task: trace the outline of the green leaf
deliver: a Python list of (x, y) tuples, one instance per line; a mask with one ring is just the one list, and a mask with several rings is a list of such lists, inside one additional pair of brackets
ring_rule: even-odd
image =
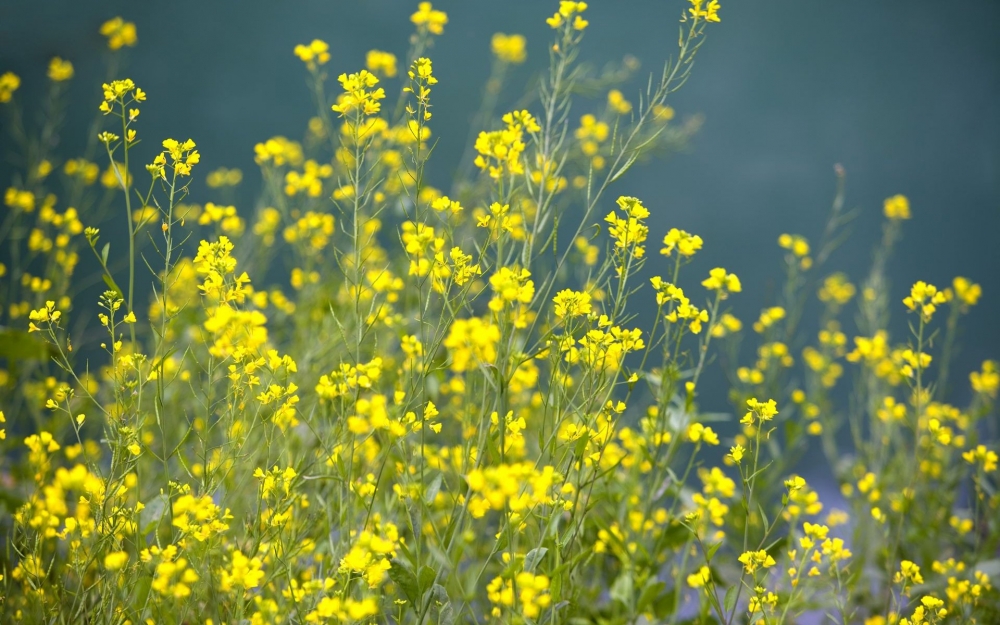
[(148, 502), (140, 513), (140, 527), (142, 535), (146, 535), (151, 532), (155, 531), (167, 509), (168, 497), (164, 494), (160, 494)]
[(430, 589), (434, 584), (436, 577), (436, 571), (429, 566), (425, 565), (420, 567), (418, 575), (418, 587), (422, 596), (425, 589)]
[(45, 360), (51, 356), (51, 347), (46, 343), (42, 342), (26, 331), (7, 328), (0, 328), (0, 357), (5, 358), (9, 362), (25, 360)]
[(438, 625), (452, 625), (455, 623), (456, 615), (450, 601), (449, 602), (440, 607)]
[(715, 554), (721, 546), (723, 542), (719, 542), (714, 544), (708, 547), (706, 551), (706, 560), (710, 563)]
[(525, 556), (523, 566), (523, 570), (530, 573), (534, 572), (538, 564), (547, 553), (548, 549), (544, 547), (541, 547), (530, 550)]
[(102, 263), (106, 266), (110, 248), (110, 241), (104, 245), (102, 249), (101, 254)]
[(727, 614), (731, 612), (735, 606), (737, 596), (737, 592), (738, 586), (734, 585), (729, 588), (726, 592), (724, 599), (724, 608)]
[(653, 603), (653, 610), (654, 614), (659, 620), (664, 621), (669, 616), (674, 614), (676, 610), (676, 594), (671, 590), (660, 594)]
[(429, 505), (433, 503), (441, 489), (443, 476), (439, 473), (426, 488), (424, 495), (424, 501)]
[(416, 603), (420, 596), (417, 580), (409, 564), (404, 561), (394, 557), (391, 561), (391, 567), (388, 571), (389, 578), (400, 588), (412, 607), (416, 610)]
[(631, 572), (626, 570), (621, 573), (612, 585), (610, 589), (610, 595), (612, 599), (618, 601), (631, 610), (633, 604), (634, 584)]
[(660, 595), (666, 587), (665, 582), (651, 578), (647, 582), (640, 595), (636, 605), (636, 612), (641, 613), (645, 612), (647, 607), (651, 605)]
[(110, 290), (114, 291), (118, 297), (123, 298), (123, 291), (120, 289), (111, 276), (105, 273), (101, 276), (103, 280)]

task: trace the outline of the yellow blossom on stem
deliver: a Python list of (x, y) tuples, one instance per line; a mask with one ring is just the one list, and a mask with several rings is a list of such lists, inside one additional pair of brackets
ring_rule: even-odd
[(903, 195), (896, 195), (885, 199), (883, 209), (885, 217), (892, 221), (896, 221), (907, 220), (911, 218), (909, 200)]
[(57, 56), (52, 58), (49, 64), (48, 73), (48, 78), (54, 82), (61, 82), (66, 81), (72, 78), (74, 74), (74, 69), (72, 63)]
[(20, 86), (20, 78), (15, 74), (11, 72), (6, 72), (0, 76), (0, 103), (8, 103), (12, 98), (13, 94)]
[(106, 37), (109, 49), (113, 50), (117, 50), (123, 47), (131, 47), (135, 45), (137, 40), (136, 28), (134, 23), (125, 21), (120, 17), (116, 16), (102, 24), (100, 28), (100, 34)]
[(448, 17), (445, 12), (438, 10), (434, 10), (431, 2), (420, 2), (417, 11), (411, 15), (411, 22), (417, 26), (419, 31), (425, 31), (435, 35), (443, 35), (444, 25), (448, 23)]
[(492, 36), (491, 43), (491, 49), (493, 54), (500, 60), (506, 63), (513, 64), (520, 64), (524, 62), (527, 56), (526, 49), (526, 40), (523, 35), (515, 34), (509, 35), (502, 33), (496, 33)]
[(720, 297), (724, 299), (731, 293), (741, 292), (742, 288), (739, 278), (735, 274), (729, 273), (724, 268), (715, 268), (711, 270), (708, 278), (702, 281), (702, 284), (706, 289), (719, 291)]
[(933, 285), (926, 283), (922, 281), (918, 281), (912, 286), (910, 295), (902, 300), (905, 306), (912, 311), (916, 311), (920, 313), (922, 319), (925, 323), (930, 321), (936, 309), (936, 305), (946, 302), (946, 294), (940, 291)]
[(338, 103), (332, 106), (332, 110), (344, 115), (353, 110), (358, 109), (365, 115), (373, 115), (379, 113), (381, 105), (379, 101), (385, 98), (384, 88), (373, 89), (379, 82), (377, 76), (364, 69), (357, 73), (351, 74), (341, 74), (338, 79), (342, 86), (344, 92), (338, 100)]
[(369, 50), (366, 55), (366, 69), (374, 74), (392, 78), (397, 75), (397, 59), (395, 55), (391, 53), (379, 50)]
[(294, 49), (294, 53), (299, 59), (303, 61), (310, 70), (315, 69), (317, 65), (322, 65), (328, 62), (330, 58), (329, 47), (327, 43), (319, 39), (315, 39), (307, 45), (301, 44), (296, 45)]
[(757, 551), (748, 551), (743, 553), (738, 557), (738, 561), (744, 565), (744, 569), (747, 574), (754, 574), (760, 568), (769, 568), (775, 565), (777, 561), (764, 550)]

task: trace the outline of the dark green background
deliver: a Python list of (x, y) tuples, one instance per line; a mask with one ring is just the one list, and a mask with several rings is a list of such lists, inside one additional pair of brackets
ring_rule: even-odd
[[(1000, 250), (1000, 2), (722, 0), (721, 23), (712, 25), (690, 81), (671, 101), (680, 116), (704, 112), (706, 123), (687, 153), (642, 166), (620, 181), (610, 194), (638, 195), (652, 209), (651, 232), (659, 236), (673, 225), (701, 234), (707, 242), (688, 284), (715, 264), (738, 271), (746, 291), (733, 301), (737, 314), (748, 320), (766, 303), (781, 276), (777, 234), (788, 231), (817, 238), (834, 193), (833, 164), (843, 163), (848, 175), (848, 206), (862, 209), (851, 240), (832, 261), (859, 281), (879, 233), (882, 198), (901, 192), (910, 198), (914, 216), (890, 267), (895, 302), (919, 278), (944, 286), (955, 275), (967, 275), (982, 284), (985, 296), (966, 322), (955, 380), (965, 389), (966, 373), (983, 359), (1000, 357)], [(331, 43), (330, 74), (361, 68), (366, 50), (377, 47), (404, 56), (416, 1), (238, 1), (106, 2), (4, 0), (0, 5), (0, 71), (13, 70), (24, 78), (20, 102), (34, 102), (44, 86), (45, 63), (55, 54), (72, 60), (78, 71), (71, 88), (72, 108), (61, 154), (75, 156), (85, 142), (82, 133), (100, 99), (104, 42), (96, 31), (103, 20), (119, 14), (138, 24), (139, 46), (129, 52), (129, 75), (150, 95), (137, 128), (151, 153), (162, 137), (194, 138), (203, 156), (201, 175), (219, 166), (239, 167), (247, 174), (241, 209), (248, 214), (258, 179), (252, 160), (252, 144), (277, 134), (299, 137), (312, 110), (302, 65), (291, 53), (295, 45), (318, 37)], [(458, 159), (489, 63), (489, 37), (496, 31), (525, 33), (529, 42), (529, 62), (514, 73), (510, 102), (545, 60), (550, 31), (543, 22), (557, 2), (441, 2), (435, 3), (451, 20), (432, 52), (436, 75), (434, 132), (440, 139), (431, 182), (445, 188)], [(634, 53), (653, 72), (676, 47), (676, 21), (686, 1), (592, 1), (584, 57), (597, 63)], [(902, 304), (897, 305), (895, 338), (904, 339)], [(624, 90), (634, 100), (643, 80), (636, 80)], [(707, 407), (721, 410), (726, 404), (721, 396)], [(583, 103), (573, 110), (575, 117), (589, 109)], [(5, 131), (1, 152), (11, 151)], [(193, 201), (205, 199), (198, 184)]]

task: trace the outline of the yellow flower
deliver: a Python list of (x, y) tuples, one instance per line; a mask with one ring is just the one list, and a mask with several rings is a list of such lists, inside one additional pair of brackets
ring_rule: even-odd
[(701, 237), (673, 227), (665, 236), (663, 240), (664, 247), (661, 250), (661, 254), (667, 256), (671, 256), (675, 249), (681, 256), (690, 257), (702, 248), (703, 242)]
[(257, 587), (265, 574), (261, 569), (262, 563), (260, 557), (249, 558), (240, 551), (235, 549), (232, 554), (229, 568), (220, 570), (220, 585), (222, 590), (227, 592), (236, 587), (246, 590)]
[(431, 2), (420, 2), (417, 11), (411, 15), (411, 22), (417, 26), (419, 32), (428, 32), (434, 35), (439, 35), (443, 34), (444, 25), (448, 23), (448, 17), (445, 12), (433, 9)]
[(115, 551), (107, 554), (104, 559), (104, 567), (109, 570), (114, 571), (119, 570), (128, 563), (129, 557), (127, 553), (123, 551)]
[(970, 382), (972, 387), (976, 392), (996, 398), (1000, 387), (1000, 367), (996, 361), (988, 360), (982, 363), (981, 371), (970, 373)]
[(934, 285), (928, 284), (922, 281), (918, 281), (912, 286), (910, 295), (903, 299), (903, 303), (912, 311), (918, 311), (922, 319), (925, 323), (930, 321), (936, 309), (936, 305), (946, 302), (946, 296), (944, 292), (938, 291)]
[(758, 551), (749, 551), (745, 552), (738, 557), (738, 561), (744, 565), (745, 572), (752, 575), (760, 568), (770, 568), (776, 564), (775, 560), (763, 549)]
[(778, 412), (775, 401), (771, 399), (765, 402), (760, 402), (755, 398), (751, 398), (747, 400), (748, 411), (740, 421), (743, 425), (752, 425), (757, 422), (766, 422), (771, 420)]
[(624, 98), (623, 94), (618, 89), (614, 89), (609, 92), (607, 98), (608, 106), (611, 110), (620, 115), (628, 114), (632, 109), (632, 104)]
[(397, 73), (397, 60), (395, 55), (391, 53), (378, 50), (370, 50), (366, 55), (366, 68), (371, 72), (375, 74), (380, 74), (388, 78), (396, 77)]
[(944, 291), (947, 300), (956, 299), (964, 310), (977, 304), (982, 292), (981, 286), (964, 277), (959, 276), (953, 279), (952, 287)]
[(700, 588), (706, 585), (711, 579), (711, 573), (709, 567), (703, 565), (698, 571), (687, 576), (686, 580), (689, 587), (694, 588)]
[(746, 451), (742, 445), (737, 444), (731, 448), (729, 456), (735, 463), (739, 464), (744, 456)]
[(497, 58), (503, 62), (511, 64), (522, 64), (526, 59), (526, 40), (523, 35), (515, 34), (509, 35), (502, 33), (496, 33), (492, 36), (491, 43), (491, 48), (492, 52)]
[(372, 90), (379, 82), (378, 77), (364, 69), (357, 73), (351, 74), (341, 74), (338, 78), (344, 91), (337, 103), (332, 106), (332, 110), (344, 115), (355, 109), (360, 109), (364, 115), (374, 115), (380, 111), (380, 100), (384, 99), (385, 95), (383, 88)]
[(11, 72), (6, 72), (0, 76), (0, 103), (6, 103), (10, 101), (14, 92), (20, 87), (20, 78), (15, 74)]
[(293, 51), (296, 56), (306, 64), (309, 69), (315, 69), (317, 65), (322, 65), (328, 62), (330, 58), (329, 47), (327, 43), (319, 39), (315, 39), (307, 45), (301, 44), (296, 45)]
[(883, 208), (885, 217), (893, 221), (909, 220), (911, 216), (909, 202), (905, 195), (898, 194), (885, 199)]
[(530, 279), (531, 273), (527, 269), (502, 267), (489, 279), (494, 295), (489, 304), (489, 308), (495, 312), (501, 312), (507, 304), (529, 304), (534, 294), (534, 282)]
[(710, 271), (709, 278), (702, 281), (702, 285), (709, 290), (718, 290), (723, 299), (730, 293), (734, 293), (741, 292), (742, 288), (739, 278), (735, 274), (727, 273), (725, 269), (721, 268), (715, 268)]
[(54, 82), (60, 82), (68, 80), (72, 78), (74, 74), (74, 69), (72, 63), (59, 57), (55, 57), (50, 60), (48, 71), (48, 77)]
[(687, 430), (687, 437), (692, 442), (704, 442), (710, 445), (719, 445), (719, 440), (718, 436), (709, 426), (705, 426), (699, 423), (692, 423)]
[(703, 0), (689, 0), (692, 6), (689, 10), (690, 15), (696, 20), (703, 19), (707, 22), (720, 22), (718, 15), (718, 11), (720, 7), (718, 0), (710, 0), (706, 6)]
[(123, 47), (131, 47), (135, 45), (137, 40), (135, 23), (130, 22), (126, 22), (120, 17), (115, 17), (102, 24), (100, 28), (100, 34), (104, 36), (108, 39), (108, 47), (112, 50), (117, 50)]
[(561, 291), (553, 298), (554, 310), (555, 315), (561, 319), (587, 315), (592, 312), (591, 301), (591, 294), (567, 289)]
[(964, 452), (962, 456), (965, 461), (972, 465), (981, 464), (984, 472), (991, 472), (997, 470), (998, 457), (997, 453), (986, 448), (985, 445), (979, 445), (974, 449)]
[(853, 284), (849, 282), (846, 275), (842, 273), (835, 273), (825, 278), (823, 284), (818, 293), (819, 299), (825, 303), (834, 303), (838, 306), (842, 306), (848, 303), (852, 299), (856, 292), (856, 288)]

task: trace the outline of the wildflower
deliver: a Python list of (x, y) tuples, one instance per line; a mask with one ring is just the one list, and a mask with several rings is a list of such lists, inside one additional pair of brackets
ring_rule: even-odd
[(383, 88), (372, 90), (379, 82), (378, 77), (364, 69), (357, 73), (351, 74), (341, 74), (338, 78), (344, 91), (337, 103), (332, 106), (332, 110), (344, 115), (357, 108), (365, 115), (374, 115), (380, 111), (380, 100), (384, 99), (385, 95)]
[(902, 195), (898, 194), (884, 200), (884, 214), (886, 218), (892, 221), (910, 220), (910, 208), (908, 199)]
[(973, 390), (981, 394), (996, 398), (1000, 389), (1000, 367), (996, 361), (989, 360), (982, 362), (981, 371), (969, 373), (970, 382)]
[(754, 332), (762, 333), (766, 330), (785, 317), (786, 313), (785, 309), (779, 306), (775, 306), (763, 310), (760, 315), (759, 319), (753, 325)]
[(388, 78), (394, 78), (397, 74), (397, 60), (395, 55), (391, 53), (378, 50), (369, 50), (366, 55), (366, 69), (376, 75), (380, 74)]
[(39, 327), (34, 322), (50, 324), (56, 324), (61, 317), (61, 312), (55, 309), (55, 301), (50, 300), (45, 302), (45, 306), (36, 310), (32, 310), (29, 314), (29, 332), (35, 332), (39, 331)]
[(709, 278), (702, 281), (702, 285), (709, 290), (714, 290), (719, 291), (720, 298), (725, 299), (731, 293), (736, 293), (742, 290), (741, 284), (739, 279), (735, 274), (727, 273), (725, 269), (721, 268), (715, 268), (710, 271)]
[[(557, 29), (561, 27), (565, 24), (572, 24), (572, 28), (578, 31), (582, 31), (589, 25), (588, 21), (583, 19), (581, 15), (588, 7), (587, 2), (580, 2), (569, 0), (561, 0), (559, 10), (551, 17), (546, 19), (546, 23), (553, 29)], [(568, 21), (570, 17), (574, 18), (572, 22)]]
[(249, 558), (237, 549), (232, 553), (229, 567), (220, 570), (220, 587), (225, 593), (236, 587), (246, 590), (257, 587), (265, 574), (261, 569), (262, 563), (260, 557)]
[(709, 426), (705, 426), (699, 423), (692, 423), (687, 430), (687, 438), (692, 442), (704, 442), (710, 445), (719, 445), (719, 440), (718, 436)]
[(128, 553), (121, 551), (114, 551), (107, 554), (104, 559), (104, 567), (109, 570), (115, 571), (120, 569), (128, 563), (129, 559)]
[(592, 312), (591, 301), (591, 296), (589, 293), (579, 292), (567, 289), (559, 292), (553, 299), (554, 310), (555, 315), (561, 319), (587, 315)]
[(741, 331), (742, 327), (742, 322), (730, 313), (724, 313), (717, 321), (712, 323), (711, 330), (711, 335), (716, 338), (721, 338)]
[(778, 596), (774, 593), (770, 591), (765, 592), (763, 587), (759, 586), (754, 588), (756, 595), (751, 597), (747, 608), (749, 613), (752, 614), (766, 610), (773, 610), (777, 604)]
[(919, 585), (925, 583), (921, 574), (919, 566), (913, 562), (908, 560), (902, 560), (900, 564), (900, 569), (894, 576), (894, 582), (903, 584), (904, 588), (910, 584)]
[(936, 286), (919, 281), (914, 284), (908, 297), (904, 298), (903, 303), (912, 311), (919, 311), (922, 321), (928, 323), (936, 310), (936, 305), (946, 302), (946, 297), (944, 293), (937, 290)]
[(106, 37), (108, 41), (108, 46), (112, 51), (117, 50), (123, 47), (131, 47), (135, 45), (137, 40), (136, 29), (135, 24), (131, 22), (126, 22), (120, 17), (116, 16), (102, 24), (100, 28), (100, 34)]
[(977, 304), (982, 292), (981, 286), (972, 282), (967, 278), (959, 276), (953, 279), (952, 287), (944, 289), (944, 293), (947, 301), (956, 301), (964, 311)]
[(448, 23), (448, 17), (445, 12), (433, 9), (431, 2), (419, 2), (417, 12), (411, 15), (411, 22), (417, 26), (419, 32), (428, 32), (434, 35), (439, 35), (443, 34), (444, 25)]
[(763, 549), (758, 551), (748, 551), (743, 553), (738, 557), (738, 561), (744, 565), (745, 572), (752, 575), (760, 568), (770, 568), (776, 564), (775, 560)]
[(974, 449), (970, 449), (962, 454), (963, 459), (968, 463), (974, 465), (981, 464), (983, 472), (991, 472), (996, 470), (998, 465), (998, 456), (996, 452), (987, 449), (985, 446), (980, 444)]
[(450, 368), (454, 372), (459, 373), (478, 369), (481, 364), (492, 364), (496, 358), (496, 347), (500, 337), (499, 327), (479, 317), (473, 317), (466, 319), (455, 319), (451, 326), (443, 344), (449, 353), (451, 362)]
[(328, 62), (330, 58), (329, 47), (327, 43), (319, 39), (315, 39), (307, 45), (301, 44), (296, 45), (294, 49), (294, 54), (305, 63), (308, 69), (312, 70), (316, 69), (317, 65), (322, 65)]
[(775, 401), (771, 398), (765, 402), (760, 402), (755, 398), (751, 398), (747, 400), (748, 411), (739, 422), (745, 425), (753, 425), (757, 422), (763, 423), (771, 420), (778, 412)]
[(788, 479), (783, 483), (790, 493), (798, 491), (806, 487), (806, 481), (800, 476), (795, 475)]
[(852, 299), (856, 292), (856, 288), (853, 284), (849, 282), (845, 274), (841, 273), (835, 273), (826, 277), (818, 293), (819, 299), (825, 303), (832, 303), (838, 306), (842, 306), (846, 304)]
[(524, 140), (524, 133), (534, 134), (540, 131), (540, 127), (536, 119), (526, 110), (506, 113), (501, 120), (507, 125), (504, 129), (488, 132), (484, 131), (479, 133), (474, 146), (478, 154), (474, 162), (480, 170), (487, 171), (492, 179), (499, 180), (505, 173), (513, 175), (524, 173), (521, 156), (526, 147)]
[(720, 22), (718, 15), (718, 11), (720, 7), (718, 0), (709, 0), (706, 6), (704, 0), (689, 0), (692, 6), (689, 10), (690, 15), (696, 20), (703, 19), (707, 22)]
[(20, 87), (20, 78), (15, 74), (11, 72), (6, 72), (0, 76), (0, 103), (7, 103), (12, 99), (13, 93)]
[(741, 445), (738, 444), (730, 448), (730, 452), (729, 456), (735, 463), (739, 464), (743, 458), (745, 454), (745, 448)]
[(496, 33), (492, 36), (491, 43), (491, 49), (493, 54), (502, 62), (512, 64), (520, 64), (524, 62), (526, 58), (526, 40), (523, 35), (515, 34), (509, 35), (502, 33)]
[(206, 184), (211, 188), (233, 187), (239, 185), (243, 178), (242, 170), (236, 168), (230, 169), (224, 167), (211, 171), (206, 178)]
[(99, 110), (106, 115), (112, 112), (111, 104), (119, 104), (123, 110), (127, 105), (137, 102), (142, 102), (146, 100), (146, 94), (142, 89), (137, 87), (131, 79), (126, 78), (121, 80), (115, 80), (110, 83), (106, 83), (102, 85), (104, 100), (99, 107)]
[(609, 92), (607, 97), (608, 107), (618, 115), (625, 115), (632, 111), (632, 105), (629, 101), (625, 99), (621, 91), (614, 89)]
[(519, 303), (528, 304), (534, 295), (534, 282), (530, 279), (531, 273), (527, 269), (502, 267), (489, 279), (494, 295), (489, 304), (490, 309), (496, 312), (501, 312), (506, 305)]
[(679, 255), (687, 257), (693, 256), (696, 252), (702, 248), (703, 242), (701, 237), (676, 228), (671, 228), (665, 236), (663, 240), (664, 247), (661, 250), (661, 254), (667, 256), (671, 256), (676, 249)]
[(61, 82), (66, 81), (72, 78), (74, 74), (74, 69), (72, 63), (59, 57), (53, 57), (49, 63), (48, 74), (49, 79), (55, 82)]
[(711, 579), (711, 572), (709, 567), (702, 565), (698, 571), (687, 576), (686, 581), (689, 587), (694, 588), (701, 588), (708, 584)]
[(618, 206), (625, 214), (624, 219), (612, 211), (605, 217), (605, 221), (610, 224), (609, 233), (615, 243), (616, 249), (629, 252), (636, 258), (643, 258), (645, 250), (644, 244), (648, 234), (648, 227), (641, 221), (650, 216), (649, 210), (636, 198), (627, 196), (620, 196), (617, 201)]

